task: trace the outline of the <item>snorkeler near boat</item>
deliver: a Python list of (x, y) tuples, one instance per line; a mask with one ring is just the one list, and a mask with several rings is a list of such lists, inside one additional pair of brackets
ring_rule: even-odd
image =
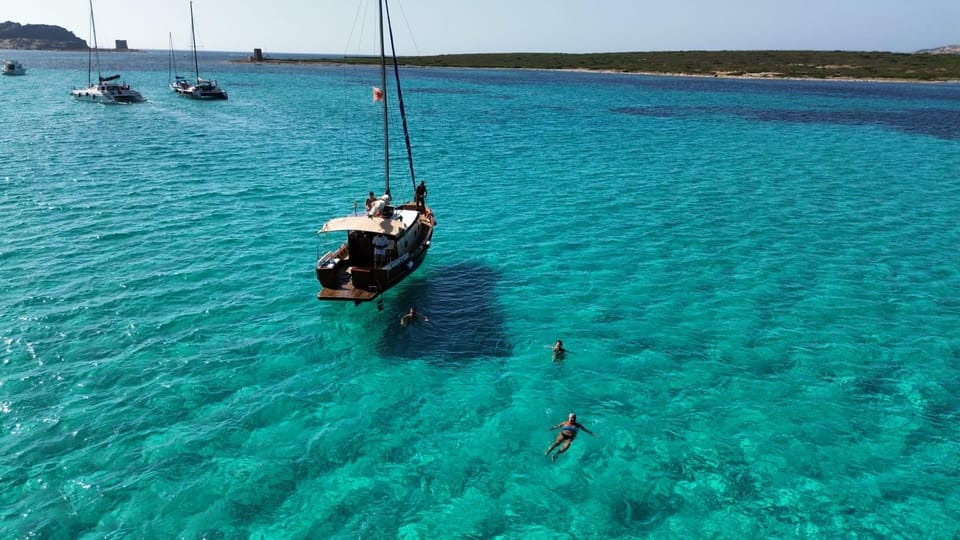
[(405, 327), (419, 318), (425, 321), (429, 320), (427, 316), (417, 311), (415, 306), (412, 306), (409, 311), (400, 318), (400, 322), (401, 326)]

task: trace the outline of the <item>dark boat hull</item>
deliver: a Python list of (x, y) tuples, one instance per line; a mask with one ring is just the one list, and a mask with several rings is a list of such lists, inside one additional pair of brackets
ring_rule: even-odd
[(228, 94), (224, 91), (220, 89), (209, 90), (195, 89), (194, 87), (180, 88), (173, 87), (173, 90), (180, 95), (189, 98), (197, 100), (228, 100)]
[(435, 221), (431, 211), (422, 219), (421, 224), (425, 229), (417, 245), (403, 261), (395, 261), (382, 268), (365, 265), (361, 266), (352, 265), (347, 247), (343, 246), (329, 259), (317, 261), (316, 276), (322, 287), (316, 298), (322, 301), (351, 301), (357, 304), (371, 301), (400, 283), (419, 268), (425, 259), (431, 244)]

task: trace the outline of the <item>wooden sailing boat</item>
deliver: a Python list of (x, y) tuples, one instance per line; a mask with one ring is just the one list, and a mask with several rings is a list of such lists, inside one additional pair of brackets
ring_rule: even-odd
[[(141, 94), (126, 83), (119, 82), (120, 74), (104, 77), (101, 72), (92, 0), (90, 0), (90, 29), (94, 44), (93, 48), (88, 48), (88, 86), (81, 88), (74, 88), (70, 94), (81, 101), (110, 104), (123, 103), (140, 103), (145, 101)], [(98, 79), (95, 83), (92, 80), (94, 57)]]
[[(184, 77), (177, 75), (174, 70), (174, 79), (170, 84), (170, 88), (178, 94), (189, 98), (201, 100), (224, 100), (228, 99), (228, 95), (226, 91), (218, 85), (217, 81), (201, 78), (199, 72), (199, 66), (196, 42), (193, 8), (193, 1), (190, 2), (192, 49), (195, 72), (195, 81), (191, 83)], [(173, 64), (173, 59), (172, 36), (171, 39), (171, 67)]]
[[(433, 212), (425, 203), (426, 190), (422, 181), (417, 186), (408, 132), (387, 0), (380, 0), (378, 4), (380, 41), (380, 88), (374, 88), (374, 99), (381, 103), (384, 141), (384, 192), (381, 196), (370, 199), (364, 212), (332, 219), (324, 224), (319, 233), (323, 237), (330, 233), (346, 234), (346, 240), (340, 246), (319, 256), (316, 266), (316, 275), (322, 287), (318, 295), (318, 300), (352, 301), (356, 304), (373, 300), (414, 272), (424, 260), (431, 243), (433, 231), (436, 223)], [(397, 101), (403, 128), (410, 174), (415, 200), (397, 205), (392, 204), (390, 180), (387, 65), (384, 37), (385, 24), (389, 35)]]

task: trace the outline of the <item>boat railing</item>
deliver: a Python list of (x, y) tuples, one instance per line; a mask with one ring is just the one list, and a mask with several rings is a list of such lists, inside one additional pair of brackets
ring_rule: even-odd
[[(322, 257), (318, 257), (318, 261), (317, 266), (320, 267), (328, 264), (332, 261), (334, 266), (346, 259), (348, 254), (346, 246), (341, 245), (335, 250), (327, 251)], [(318, 256), (320, 252), (320, 241), (318, 238)]]
[(334, 267), (340, 260), (339, 258), (335, 257), (335, 253), (331, 250), (318, 260), (317, 267)]

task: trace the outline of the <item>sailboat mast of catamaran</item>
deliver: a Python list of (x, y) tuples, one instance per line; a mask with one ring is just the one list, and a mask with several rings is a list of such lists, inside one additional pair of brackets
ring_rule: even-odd
[(214, 80), (200, 78), (199, 59), (197, 49), (195, 25), (194, 21), (193, 2), (190, 2), (191, 42), (193, 65), (195, 78), (192, 83), (185, 77), (177, 74), (173, 62), (174, 51), (171, 37), (170, 47), (171, 51), (171, 61), (172, 79), (170, 83), (170, 89), (182, 96), (193, 99), (209, 101), (214, 100), (228, 100), (228, 93)]
[[(327, 301), (351, 301), (358, 304), (376, 299), (390, 288), (399, 284), (422, 264), (431, 245), (433, 232), (436, 223), (433, 211), (426, 203), (427, 190), (423, 181), (417, 183), (402, 91), (388, 3), (384, 0), (380, 0), (378, 7), (380, 53), (379, 88), (374, 87), (374, 99), (380, 102), (382, 112), (384, 185), (383, 194), (378, 197), (371, 191), (362, 213), (356, 208), (350, 215), (334, 218), (326, 222), (319, 231), (320, 245), (315, 273), (321, 286), (317, 299)], [(387, 37), (390, 45), (389, 58), (393, 73), (398, 112), (403, 129), (413, 196), (413, 200), (399, 204), (393, 204), (390, 181), (389, 103)], [(345, 239), (338, 246), (328, 250), (322, 247), (331, 233)]]
[[(101, 71), (99, 50), (97, 41), (96, 28), (92, 0), (89, 0), (90, 16), (90, 32), (94, 47), (88, 49), (87, 76), (88, 80), (87, 86), (71, 90), (71, 95), (81, 101), (105, 104), (138, 103), (145, 101), (140, 93), (128, 84), (119, 81), (120, 74), (104, 77)], [(95, 82), (92, 77), (95, 62), (97, 77)]]

